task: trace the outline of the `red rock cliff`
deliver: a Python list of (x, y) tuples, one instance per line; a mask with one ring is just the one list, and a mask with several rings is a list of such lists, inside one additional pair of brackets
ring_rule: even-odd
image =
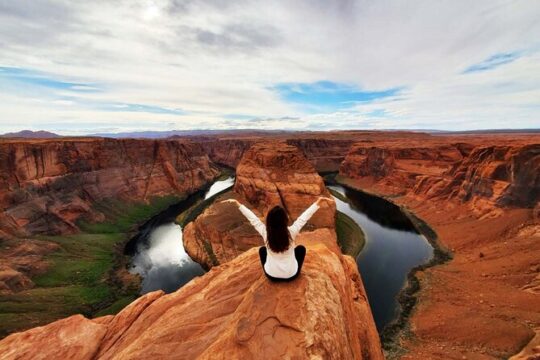
[[(90, 320), (78, 315), (20, 333), (13, 334), (0, 341), (0, 357), (7, 359), (55, 358), (103, 359), (185, 358), (214, 359), (277, 359), (288, 358), (345, 359), (383, 359), (380, 342), (357, 266), (353, 258), (340, 254), (334, 229), (335, 204), (321, 209), (320, 218), (314, 220), (311, 226), (300, 234), (296, 241), (307, 246), (307, 255), (300, 277), (291, 283), (276, 283), (269, 281), (263, 273), (256, 248), (241, 252), (237, 243), (229, 244), (237, 253), (221, 265), (213, 267), (210, 272), (194, 280), (176, 292), (168, 295), (158, 292), (149, 293), (135, 301), (115, 316), (109, 316)], [(272, 204), (284, 203), (295, 216), (327, 191), (313, 168), (296, 148), (282, 143), (256, 145), (247, 152), (239, 166), (235, 195), (256, 209), (265, 209)], [(245, 221), (240, 213), (231, 211), (231, 204), (215, 204), (195, 220), (198, 228), (216, 228), (204, 234), (238, 241), (238, 236), (230, 237), (237, 223)], [(186, 229), (192, 228), (198, 231), (193, 222)], [(184, 233), (188, 249), (189, 236)], [(225, 258), (226, 253), (215, 253)], [(227, 241), (216, 240), (222, 245)]]
[(340, 175), (359, 180), (366, 186), (372, 186), (382, 193), (404, 194), (415, 195), (419, 198), (435, 198), (456, 199), (466, 203), (470, 201), (473, 207), (499, 206), (534, 207), (540, 199), (540, 144), (490, 146), (459, 143), (447, 145), (429, 143), (421, 147), (416, 144), (404, 145), (387, 144), (382, 146), (359, 144), (353, 146), (340, 168)]
[(299, 240), (307, 245), (308, 253), (302, 274), (296, 281), (288, 283), (271, 283), (262, 273), (256, 248), (196, 279), (176, 292), (168, 295), (158, 292), (149, 293), (129, 305), (117, 315), (90, 320), (78, 315), (21, 333), (12, 334), (0, 342), (0, 358), (5, 359), (63, 358), (92, 359), (162, 359), (167, 358), (190, 359), (278, 359), (289, 358), (346, 359), (383, 359), (380, 343), (360, 277), (353, 259), (330, 250), (335, 240), (335, 233), (328, 229), (320, 229), (313, 232), (301, 234)]
[(476, 358), (481, 359), (507, 358), (517, 353), (530, 341), (518, 357), (527, 358), (534, 353), (540, 326), (540, 289), (538, 285), (540, 277), (539, 257), (540, 249), (540, 136), (532, 134), (505, 135), (432, 137), (420, 143), (406, 139), (354, 145), (341, 167), (339, 179), (351, 186), (386, 196), (418, 215), (434, 229), (440, 242), (452, 252), (453, 260), (443, 265), (420, 271), (417, 275), (420, 284), (417, 306), (410, 319), (410, 333), (400, 339), (399, 344), (408, 350), (402, 359)]
[[(237, 168), (234, 191), (244, 197), (251, 206), (263, 214), (276, 205), (281, 205), (286, 209), (292, 219), (297, 217), (315, 200), (320, 196), (330, 196), (325, 186), (322, 178), (317, 174), (315, 169), (297, 148), (280, 142), (256, 144), (246, 152)], [(336, 206), (332, 208), (322, 208), (313, 216), (309, 223), (319, 227), (328, 227), (333, 228), (335, 224), (334, 214)]]
[(5, 232), (18, 235), (71, 233), (77, 231), (76, 220), (84, 216), (97, 220), (103, 220), (103, 215), (92, 205), (109, 198), (131, 201), (144, 201), (153, 196), (190, 193), (196, 191), (216, 176), (218, 172), (200, 146), (176, 141), (124, 140), (102, 139), (84, 139), (79, 140), (27, 141), (0, 142), (0, 227)]
[[(296, 137), (290, 135), (286, 136), (265, 136), (269, 140), (273, 139), (284, 141), (300, 149), (318, 172), (333, 171), (337, 171), (341, 163), (347, 154), (350, 146), (356, 141), (350, 138), (341, 139), (325, 138), (324, 135), (307, 137), (299, 135)], [(244, 153), (254, 144), (263, 140), (263, 137), (243, 137), (223, 139), (208, 138), (199, 139), (193, 138), (192, 141), (199, 141), (213, 162), (235, 168), (240, 161)]]
[[(236, 198), (262, 217), (275, 205), (281, 205), (288, 211), (291, 223), (295, 219), (320, 196), (330, 196), (323, 181), (309, 162), (297, 148), (282, 142), (267, 142), (254, 145), (246, 152), (237, 168), (236, 180), (233, 191), (229, 196)], [(252, 247), (262, 245), (262, 239), (233, 204), (223, 204), (218, 201), (205, 210), (197, 219), (185, 227), (183, 240), (186, 250), (192, 258), (208, 268), (229, 261)], [(333, 229), (335, 225), (335, 205), (329, 206), (324, 204), (306, 225), (306, 229), (323, 228)]]

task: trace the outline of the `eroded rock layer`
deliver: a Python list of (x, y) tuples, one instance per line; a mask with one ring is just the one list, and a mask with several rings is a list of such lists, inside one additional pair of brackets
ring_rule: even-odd
[[(276, 205), (281, 205), (286, 209), (291, 219), (295, 219), (320, 196), (330, 196), (322, 179), (310, 163), (296, 147), (278, 142), (272, 143), (260, 143), (253, 146), (245, 153), (240, 163), (237, 167), (234, 191), (244, 198), (254, 208), (263, 214)], [(324, 227), (335, 228), (335, 206), (331, 207), (322, 206), (308, 223), (316, 227)]]
[(290, 134), (284, 135), (268, 135), (264, 137), (242, 136), (236, 137), (232, 136), (222, 139), (218, 139), (211, 137), (201, 137), (191, 138), (190, 140), (201, 144), (213, 162), (230, 167), (235, 168), (240, 161), (243, 155), (252, 145), (265, 139), (280, 141), (284, 141), (291, 145), (295, 146), (302, 151), (305, 156), (315, 168), (319, 172), (325, 172), (338, 171), (340, 165), (347, 154), (351, 145), (355, 142), (351, 135), (344, 135), (339, 138), (327, 134), (315, 135), (306, 135), (301, 133), (297, 135)]
[(194, 144), (186, 144), (179, 141), (118, 140), (110, 139), (87, 139), (83, 140), (65, 140), (0, 143), (0, 196), (0, 227), (5, 232), (21, 235), (46, 234), (64, 234), (78, 231), (76, 221), (82, 217), (92, 220), (103, 220), (103, 214), (92, 206), (96, 203), (110, 198), (128, 201), (147, 201), (150, 197), (174, 194), (180, 195), (196, 191), (215, 177), (219, 172), (211, 163), (201, 147)]
[(250, 250), (231, 261), (218, 267), (174, 293), (168, 295), (158, 292), (149, 293), (129, 305), (117, 315), (90, 320), (78, 315), (21, 333), (11, 335), (0, 342), (0, 356), (4, 359), (56, 358), (101, 359), (194, 359), (272, 359), (295, 358), (340, 359), (383, 359), (378, 336), (359, 274), (353, 259), (335, 252), (335, 233), (329, 229), (320, 229), (313, 232), (301, 234), (299, 240), (307, 246), (308, 252), (302, 274), (296, 281), (289, 283), (272, 283), (262, 273), (256, 248)]
[(519, 357), (526, 358), (534, 353), (536, 332), (540, 324), (540, 296), (538, 282), (540, 275), (540, 206), (540, 136), (516, 136), (508, 137), (443, 137), (421, 142), (387, 141), (376, 144), (359, 143), (354, 145), (340, 168), (340, 181), (362, 190), (383, 195), (414, 212), (435, 230), (440, 243), (452, 252), (454, 258), (449, 263), (416, 273), (420, 283), (417, 306), (410, 320), (411, 336), (403, 337), (400, 343), (406, 350), (402, 359), (428, 359), (451, 358), (491, 359), (506, 358), (517, 353), (530, 341)]
[(0, 143), (0, 187), (9, 190), (0, 192), (0, 204), (2, 208), (0, 215), (0, 226), (4, 232), (21, 235), (42, 234), (63, 234), (78, 231), (76, 221), (82, 217), (92, 220), (103, 220), (103, 214), (92, 206), (106, 199), (130, 201), (145, 201), (154, 196), (191, 193), (200, 188), (219, 173), (211, 164), (201, 147), (176, 141), (119, 140), (105, 139), (88, 139), (84, 140), (64, 140), (32, 142), (14, 142)]
[(47, 264), (43, 260), (43, 256), (58, 248), (57, 244), (30, 239), (36, 235), (65, 235), (79, 232), (79, 220), (91, 223), (109, 220), (102, 206), (104, 202), (111, 201), (128, 206), (133, 203), (146, 202), (154, 197), (172, 195), (179, 197), (189, 194), (202, 188), (218, 175), (219, 171), (199, 145), (177, 141), (123, 140), (105, 139), (80, 139), (58, 140), (8, 140), (0, 142), (0, 268), (0, 293), (10, 293), (33, 287), (31, 277), (44, 272)]
[(404, 145), (386, 145), (377, 146), (362, 144), (354, 145), (340, 167), (340, 175), (359, 180), (365, 185), (378, 189), (385, 193), (417, 195), (420, 198), (434, 198), (457, 199), (463, 202), (477, 202), (480, 208), (482, 203), (504, 207), (516, 207), (533, 208), (540, 199), (540, 144), (487, 146), (458, 143), (450, 145), (436, 144), (432, 146)]
[[(278, 205), (283, 206), (289, 214), (291, 223), (320, 196), (330, 196), (322, 179), (299, 149), (283, 142), (266, 142), (253, 145), (244, 155), (237, 167), (236, 180), (233, 191), (228, 197), (236, 198), (263, 218), (272, 207)], [(262, 245), (262, 238), (245, 219), (235, 204), (220, 203), (223, 197), (206, 209), (195, 221), (185, 226), (183, 239), (186, 250), (193, 259), (207, 268), (230, 260), (252, 247)], [(335, 204), (322, 203), (321, 208), (306, 225), (307, 229), (335, 227)]]

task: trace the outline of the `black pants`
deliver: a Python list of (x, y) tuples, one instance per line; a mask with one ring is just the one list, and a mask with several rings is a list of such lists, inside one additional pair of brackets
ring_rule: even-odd
[(306, 249), (303, 245), (299, 245), (294, 248), (295, 257), (297, 261), (298, 265), (298, 269), (296, 273), (292, 277), (288, 278), (276, 278), (269, 275), (264, 271), (264, 266), (266, 262), (267, 256), (267, 250), (265, 246), (259, 247), (259, 254), (261, 262), (263, 267), (263, 271), (268, 278), (273, 281), (282, 282), (291, 281), (297, 278), (300, 273), (304, 260), (306, 253)]

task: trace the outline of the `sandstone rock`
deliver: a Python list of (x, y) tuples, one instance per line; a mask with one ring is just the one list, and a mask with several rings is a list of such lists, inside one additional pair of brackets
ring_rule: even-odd
[(211, 140), (203, 141), (201, 144), (212, 161), (232, 168), (236, 168), (245, 151), (251, 147), (255, 142), (257, 140), (249, 139), (231, 139), (219, 140), (213, 139)]
[(44, 273), (47, 268), (47, 263), (43, 262), (43, 257), (47, 254), (58, 249), (58, 245), (47, 241), (42, 241), (30, 239), (21, 239), (12, 237), (6, 234), (0, 237), (0, 243), (2, 251), (0, 251), (0, 293), (5, 294), (14, 293), (29, 288), (33, 287), (33, 283), (29, 278), (33, 276)]
[(344, 159), (354, 141), (353, 139), (335, 139), (313, 138), (294, 138), (286, 140), (288, 144), (295, 146), (303, 152), (305, 156), (315, 168), (319, 172), (331, 172), (338, 171), (340, 165)]
[[(256, 144), (245, 153), (237, 169), (234, 191), (244, 198), (252, 208), (258, 210), (260, 214), (266, 214), (274, 205), (280, 205), (284, 207), (292, 220), (296, 219), (300, 214), (320, 196), (330, 196), (321, 177), (317, 174), (314, 168), (297, 148), (280, 142)], [(335, 204), (328, 206), (324, 205), (313, 217), (309, 223), (316, 227), (335, 228)]]
[(455, 163), (461, 160), (462, 156), (456, 146), (437, 144), (432, 147), (416, 144), (385, 144), (374, 146), (369, 143), (358, 143), (352, 147), (340, 168), (340, 175), (351, 178), (368, 180), (370, 184), (376, 183), (395, 193), (408, 189), (414, 189), (414, 193), (422, 193), (430, 191), (437, 182), (444, 181), (443, 176), (444, 172), (450, 170)]
[(534, 329), (535, 333), (534, 337), (531, 340), (519, 353), (509, 358), (509, 360), (540, 360), (540, 328)]
[(453, 171), (449, 175), (462, 182), (456, 195), (464, 201), (483, 199), (500, 206), (507, 206), (533, 208), (540, 200), (540, 144), (534, 144), (523, 146), (492, 146), (475, 148), (467, 158)]
[(28, 277), (21, 273), (13, 269), (6, 267), (0, 267), (0, 293), (7, 293), (16, 292), (33, 286), (32, 281)]
[(202, 138), (193, 138), (192, 141), (200, 142), (211, 160), (216, 163), (227, 166), (232, 168), (236, 168), (244, 153), (255, 143), (260, 141), (264, 138), (281, 138), (289, 144), (295, 146), (301, 150), (305, 156), (315, 168), (319, 172), (337, 171), (341, 163), (347, 154), (350, 146), (355, 142), (352, 138), (348, 137), (342, 139), (326, 138), (323, 136), (307, 136), (301, 134), (297, 136), (290, 134), (283, 136), (273, 136), (268, 134), (265, 136), (244, 136), (230, 137), (226, 139), (217, 139), (210, 137)]
[[(375, 144), (360, 143), (352, 147), (340, 170), (340, 180), (365, 191), (380, 194), (405, 207), (429, 224), (442, 245), (452, 250), (453, 260), (443, 266), (426, 269), (417, 274), (420, 284), (417, 306), (410, 318), (410, 330), (415, 336), (404, 335), (396, 341), (407, 350), (401, 357), (406, 360), (440, 358), (453, 355), (440, 349), (453, 349), (472, 358), (508, 358), (519, 351), (534, 335), (530, 325), (535, 327), (539, 320), (538, 279), (528, 271), (532, 263), (536, 265), (540, 244), (535, 236), (538, 219), (538, 168), (538, 151), (540, 139), (537, 135), (496, 136), (439, 137), (419, 143), (415, 141), (382, 141)], [(379, 158), (392, 160), (381, 162), (393, 166), (369, 167), (366, 159), (371, 146), (384, 150), (387, 155)], [(530, 357), (538, 343), (533, 341), (517, 358), (524, 359)], [(410, 147), (409, 153), (395, 150)], [(425, 148), (426, 152), (418, 152), (417, 148)]]
[[(323, 181), (312, 166), (298, 149), (285, 143), (273, 142), (256, 144), (246, 152), (237, 168), (236, 181), (233, 191), (229, 196), (236, 198), (263, 218), (267, 211), (275, 205), (283, 205), (287, 210), (292, 222), (320, 196), (329, 196)], [(190, 256), (206, 268), (229, 261), (252, 247), (263, 245), (263, 240), (239, 211), (235, 204), (223, 204), (218, 201), (203, 212), (197, 219), (185, 227), (183, 233), (184, 246)], [(335, 204), (329, 205), (324, 203), (306, 227), (311, 229), (325, 227), (333, 229), (335, 225)]]
[(193, 193), (215, 177), (218, 172), (199, 145), (176, 141), (89, 139), (45, 141), (14, 141), (0, 143), (0, 226), (5, 231), (14, 235), (61, 234), (77, 232), (76, 220), (84, 216), (98, 220), (103, 217), (93, 205), (107, 199), (127, 201), (145, 201), (154, 196)]
[(14, 359), (32, 359), (38, 360), (61, 359), (73, 359), (88, 360), (93, 359), (99, 347), (101, 341), (107, 330), (105, 325), (98, 324), (85, 318), (81, 315), (76, 315), (52, 323), (46, 326), (39, 327), (19, 333), (12, 334), (0, 342), (0, 358), (7, 360)]
[(226, 203), (220, 203), (221, 197), (219, 200), (204, 211), (197, 219), (186, 226), (183, 231), (183, 240), (185, 249), (192, 259), (201, 264), (204, 268), (208, 269), (213, 266), (224, 263), (233, 259), (237, 256), (253, 247), (260, 246), (263, 244), (262, 238), (254, 229), (240, 212), (237, 205)]
[(289, 283), (271, 283), (263, 274), (256, 249), (251, 249), (233, 260), (212, 270), (174, 293), (165, 295), (160, 292), (149, 293), (127, 307), (113, 318), (90, 320), (77, 316), (55, 322), (46, 326), (11, 335), (0, 342), (0, 357), (8, 359), (53, 358), (135, 359), (160, 358), (205, 359), (280, 359), (285, 358), (352, 359), (383, 359), (378, 337), (360, 277), (353, 260), (331, 249), (336, 242), (335, 233), (329, 229), (320, 229), (313, 232), (301, 234), (299, 241), (307, 245), (308, 251), (302, 274), (297, 280)]
[(435, 143), (429, 147), (429, 142), (418, 148), (413, 144), (406, 147), (396, 144), (385, 144), (374, 147), (362, 142), (353, 146), (340, 168), (340, 174), (345, 177), (361, 180), (366, 186), (372, 187), (382, 193), (407, 193), (420, 199), (442, 198), (458, 200), (471, 203), (471, 207), (484, 214), (495, 206), (505, 206), (534, 208), (540, 199), (540, 144), (519, 144), (492, 146), (458, 143), (450, 145)]

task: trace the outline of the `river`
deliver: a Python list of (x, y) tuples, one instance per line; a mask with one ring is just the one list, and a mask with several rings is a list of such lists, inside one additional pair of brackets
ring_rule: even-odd
[(397, 299), (398, 294), (405, 284), (407, 275), (413, 267), (428, 262), (433, 254), (433, 248), (423, 235), (418, 234), (410, 221), (397, 206), (381, 198), (371, 196), (337, 185), (327, 186), (343, 195), (350, 201), (345, 202), (335, 197), (337, 209), (351, 217), (362, 229), (366, 238), (366, 243), (356, 260), (362, 277), (372, 312), (378, 329), (382, 330), (387, 324), (398, 316), (400, 308)]
[[(405, 284), (407, 275), (412, 268), (429, 261), (433, 254), (433, 249), (424, 236), (418, 234), (410, 221), (397, 206), (383, 199), (337, 185), (329, 185), (328, 187), (344, 195), (349, 202), (345, 202), (334, 196), (338, 210), (350, 216), (364, 231), (366, 238), (365, 246), (357, 258), (357, 262), (377, 326), (380, 330), (399, 315), (399, 305), (396, 297)], [(184, 250), (182, 239), (182, 228), (174, 223), (174, 219), (198, 200), (209, 198), (234, 185), (234, 177), (216, 181), (203, 196), (199, 193), (157, 215), (144, 225), (135, 239), (136, 247), (132, 260), (132, 272), (140, 274), (143, 279), (141, 293), (161, 289), (168, 292), (175, 291), (196, 276), (203, 275), (204, 271), (198, 263), (194, 262)]]
[(141, 290), (142, 294), (160, 289), (168, 293), (176, 290), (195, 277), (204, 274), (203, 268), (189, 257), (184, 248), (182, 237), (182, 227), (174, 222), (177, 216), (184, 211), (197, 200), (209, 198), (234, 184), (234, 178), (230, 177), (224, 180), (218, 180), (208, 189), (204, 195), (198, 193), (190, 196), (186, 201), (172, 206), (149, 221), (139, 231), (135, 253), (132, 259), (130, 272), (139, 274), (142, 278)]

